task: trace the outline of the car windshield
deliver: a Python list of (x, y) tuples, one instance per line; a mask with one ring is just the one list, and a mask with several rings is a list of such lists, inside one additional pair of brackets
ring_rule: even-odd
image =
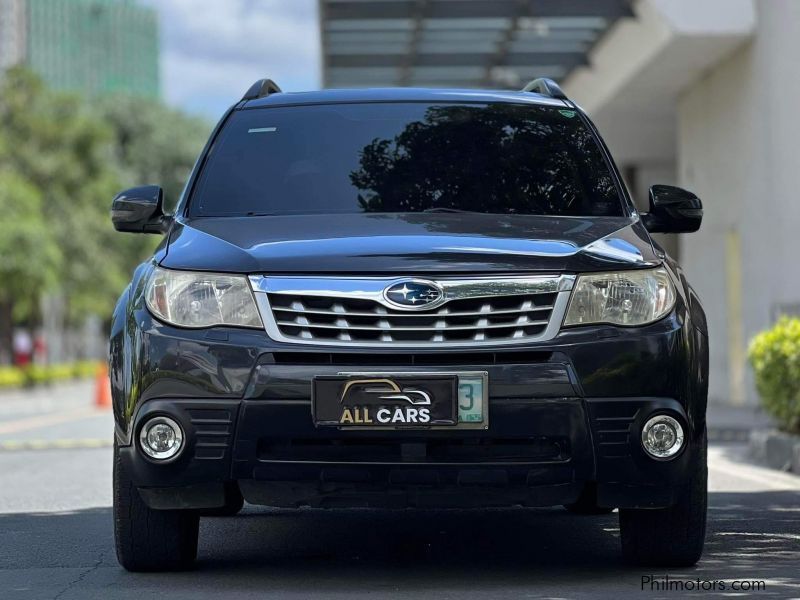
[(592, 134), (575, 110), (549, 106), (502, 103), (474, 104), (434, 104), (417, 102), (310, 105), (240, 110), (233, 113), (216, 140), (200, 176), (189, 209), (190, 216), (380, 213), (397, 213), (430, 211), (579, 216), (622, 216), (622, 202), (608, 166)]

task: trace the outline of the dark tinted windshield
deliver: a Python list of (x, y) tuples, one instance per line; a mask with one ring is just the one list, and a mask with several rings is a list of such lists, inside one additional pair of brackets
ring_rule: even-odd
[(416, 212), (428, 210), (461, 210), (487, 213), (585, 216), (622, 215), (622, 204), (607, 165), (595, 141), (575, 111), (555, 107), (498, 103), (488, 104), (369, 103), (265, 108), (233, 112), (215, 143), (201, 175), (189, 211), (194, 216), (379, 212)]

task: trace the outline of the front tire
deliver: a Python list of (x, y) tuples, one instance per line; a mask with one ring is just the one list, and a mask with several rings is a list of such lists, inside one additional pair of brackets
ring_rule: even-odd
[(707, 504), (707, 437), (704, 431), (688, 483), (681, 491), (677, 503), (672, 507), (660, 509), (619, 509), (620, 530), (623, 555), (627, 562), (643, 566), (686, 567), (694, 565), (701, 556), (705, 539)]
[(197, 512), (185, 510), (153, 510), (146, 505), (131, 480), (121, 458), (116, 442), (114, 448), (113, 483), (113, 509), (116, 552), (119, 563), (127, 570), (135, 572), (181, 570), (190, 567), (196, 558), (198, 538), (199, 518)]

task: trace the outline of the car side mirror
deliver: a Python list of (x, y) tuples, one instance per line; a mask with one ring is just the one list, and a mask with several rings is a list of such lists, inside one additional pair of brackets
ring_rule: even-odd
[(701, 200), (691, 192), (675, 186), (665, 185), (653, 185), (649, 191), (650, 211), (642, 216), (643, 223), (650, 233), (688, 233), (697, 231), (700, 227), (702, 221), (703, 211)]
[(168, 230), (173, 218), (163, 214), (163, 191), (161, 187), (153, 185), (148, 185), (128, 189), (118, 194), (112, 201), (111, 217), (114, 228), (118, 231), (141, 233), (154, 233), (163, 234)]

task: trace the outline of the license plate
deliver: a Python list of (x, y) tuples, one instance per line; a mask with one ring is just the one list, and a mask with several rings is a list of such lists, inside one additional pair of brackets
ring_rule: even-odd
[(456, 428), (463, 429), (488, 427), (487, 372), (469, 372), (465, 373), (343, 373), (333, 376), (318, 376), (312, 382), (312, 416), (316, 426), (335, 426), (341, 428), (381, 429), (431, 428), (436, 429)]

